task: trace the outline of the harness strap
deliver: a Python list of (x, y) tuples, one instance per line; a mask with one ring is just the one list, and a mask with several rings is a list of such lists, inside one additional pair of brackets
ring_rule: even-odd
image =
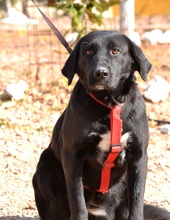
[[(120, 118), (121, 111), (122, 109), (122, 104), (110, 107), (110, 126), (111, 134), (110, 139), (111, 149), (105, 162), (101, 174), (100, 188), (95, 190), (98, 192), (104, 193), (108, 192), (108, 190), (110, 183), (111, 169), (115, 166), (114, 162), (121, 151), (121, 143), (120, 143), (122, 128), (122, 121)], [(96, 101), (105, 106), (108, 107), (108, 106), (98, 100), (91, 94), (90, 94), (92, 98), (94, 98)]]

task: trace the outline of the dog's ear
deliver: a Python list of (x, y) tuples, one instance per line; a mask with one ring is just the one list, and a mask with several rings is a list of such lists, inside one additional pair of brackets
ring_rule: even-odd
[(68, 85), (70, 85), (73, 79), (75, 72), (76, 74), (76, 70), (77, 56), (76, 49), (74, 49), (71, 53), (67, 60), (66, 61), (64, 67), (62, 69), (62, 73), (68, 80)]
[(150, 70), (152, 65), (151, 64), (145, 56), (142, 51), (136, 44), (131, 41), (130, 49), (131, 51), (131, 55), (133, 59), (134, 63), (133, 64), (133, 69), (134, 71), (138, 71), (141, 77), (144, 81), (147, 81), (147, 75)]

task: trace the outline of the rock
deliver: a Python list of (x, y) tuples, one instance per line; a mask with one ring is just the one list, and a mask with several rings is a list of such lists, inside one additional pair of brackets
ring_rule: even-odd
[(146, 41), (146, 40), (150, 42), (151, 45), (155, 45), (160, 41), (158, 40), (162, 39), (163, 35), (162, 31), (159, 29), (155, 29), (149, 32), (145, 32), (141, 37), (142, 41)]
[(152, 45), (156, 45), (158, 43), (162, 44), (165, 43), (170, 43), (170, 30), (167, 30), (167, 31), (163, 33), (160, 29), (155, 29), (149, 32), (145, 32), (141, 37), (142, 41), (150, 41), (148, 42)]
[(162, 126), (161, 127), (161, 133), (166, 134), (170, 134), (170, 124), (166, 124)]
[(159, 39), (158, 43), (162, 44), (163, 43), (170, 43), (170, 30), (168, 30), (164, 33), (162, 33), (162, 37)]
[(12, 7), (11, 9), (10, 7), (8, 11), (9, 17), (5, 18), (0, 20), (0, 22), (7, 24), (18, 25), (23, 25), (34, 24), (38, 24), (38, 20), (29, 19), (29, 18), (22, 13), (18, 11), (14, 8)]
[(148, 85), (148, 86), (144, 92), (144, 97), (148, 100), (154, 103), (158, 103), (158, 102), (166, 100), (168, 98), (170, 91), (170, 84), (166, 80), (161, 77), (157, 75), (156, 75), (154, 80), (149, 82)]
[(169, 43), (170, 43), (170, 30), (167, 30), (164, 34), (164, 42)]
[(131, 40), (139, 46), (141, 46), (142, 42), (141, 44), (141, 38), (138, 32), (133, 32), (129, 37)]
[(74, 33), (69, 33), (67, 37), (66, 36), (66, 41), (70, 44), (76, 43), (74, 42), (76, 41), (78, 36), (78, 32), (72, 32)]
[(12, 98), (11, 94), (4, 92), (6, 93), (1, 94), (0, 96), (0, 100), (4, 102), (6, 101), (10, 101)]
[(20, 80), (17, 84), (11, 84), (7, 85), (5, 92), (6, 93), (12, 96), (13, 99), (17, 101), (23, 99), (25, 96), (25, 91), (29, 90), (28, 89), (28, 85), (24, 80)]

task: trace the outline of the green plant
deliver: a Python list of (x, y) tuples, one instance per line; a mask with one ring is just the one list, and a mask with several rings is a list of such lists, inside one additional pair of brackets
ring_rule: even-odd
[(87, 22), (90, 21), (90, 22), (99, 26), (103, 23), (103, 12), (107, 11), (110, 7), (116, 4), (120, 4), (120, 0), (82, 0), (84, 1), (76, 0), (52, 0), (53, 6), (54, 6), (58, 9), (60, 9), (65, 13), (69, 14), (71, 18), (71, 22), (72, 32), (78, 32), (78, 38), (82, 37), (86, 32), (87, 30)]

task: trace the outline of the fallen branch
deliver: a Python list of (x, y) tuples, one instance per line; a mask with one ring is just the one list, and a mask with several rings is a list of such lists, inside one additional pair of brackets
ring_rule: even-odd
[(148, 118), (149, 121), (153, 121), (159, 124), (170, 124), (170, 121), (164, 120), (152, 119)]

